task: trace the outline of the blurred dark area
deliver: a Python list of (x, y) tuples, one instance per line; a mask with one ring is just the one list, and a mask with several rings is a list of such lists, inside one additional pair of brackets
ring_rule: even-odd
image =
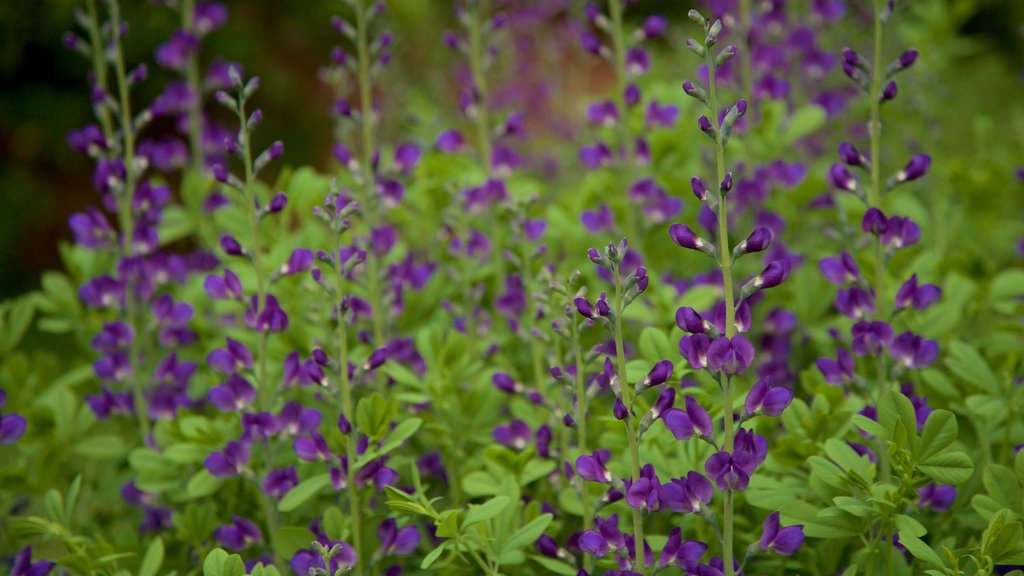
[[(0, 300), (36, 287), (42, 270), (61, 267), (58, 244), (71, 238), (67, 225), (68, 216), (99, 200), (91, 185), (92, 160), (67, 148), (66, 133), (93, 120), (87, 90), (88, 61), (63, 46), (62, 35), (75, 27), (74, 13), (79, 3), (71, 0), (2, 0), (0, 6)], [(326, 116), (333, 98), (330, 88), (318, 78), (318, 69), (328, 62), (330, 48), (339, 38), (330, 25), (331, 16), (346, 9), (343, 1), (255, 2), (248, 0), (225, 0), (230, 15), (227, 24), (204, 41), (202, 59), (206, 64), (214, 55), (242, 63), (247, 75), (259, 75), (263, 82), (258, 101), (267, 118), (258, 135), (268, 140), (281, 139), (286, 143), (285, 163), (295, 166), (310, 164), (326, 170), (330, 161), (331, 125)], [(391, 0), (385, 18), (396, 39), (393, 64), (386, 74), (403, 80), (391, 83), (395, 92), (378, 95), (392, 101), (389, 110), (402, 111), (411, 86), (454, 117), (456, 93), (450, 78), (455, 69), (455, 58), (440, 42), (441, 31), (455, 26), (451, 0)], [(124, 42), (128, 63), (147, 62), (150, 78), (135, 91), (135, 106), (148, 104), (176, 74), (153, 65), (153, 51), (178, 25), (178, 13), (145, 0), (123, 0), (123, 12), (132, 29)], [(969, 8), (958, 34), (984, 44), (1019, 71), (1024, 55), (1020, 26), (1023, 1), (950, 2), (950, 10)], [(654, 11), (667, 14), (675, 22), (683, 21), (691, 2), (641, 0), (629, 11), (632, 19)], [(547, 0), (508, 0), (505, 4), (559, 4), (558, 20), (582, 19), (582, 2)], [(553, 54), (562, 67), (593, 65), (579, 61), (579, 49)], [(439, 120), (396, 115), (385, 128), (397, 131), (414, 123)], [(585, 92), (595, 90), (592, 80), (571, 88)], [(576, 38), (566, 38), (565, 45), (577, 45)], [(538, 27), (536, 34), (554, 33)]]

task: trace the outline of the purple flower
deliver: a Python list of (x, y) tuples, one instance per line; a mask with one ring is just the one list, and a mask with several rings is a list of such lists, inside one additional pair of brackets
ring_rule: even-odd
[(286, 330), (289, 324), (288, 316), (280, 306), (277, 300), (273, 295), (267, 294), (265, 297), (265, 304), (262, 311), (258, 311), (258, 300), (256, 296), (252, 297), (250, 310), (247, 311), (246, 316), (247, 322), (251, 328), (264, 332), (280, 332)]
[(223, 452), (213, 452), (206, 459), (204, 463), (208, 471), (215, 476), (222, 477), (226, 477), (239, 475), (246, 469), (250, 456), (250, 446), (246, 443), (235, 441), (228, 442)]
[(592, 124), (597, 126), (614, 127), (620, 117), (615, 103), (610, 100), (591, 104), (588, 109), (588, 121)]
[(682, 330), (694, 334), (706, 333), (712, 325), (691, 307), (682, 307), (677, 309), (675, 317), (677, 326)]
[(819, 263), (819, 268), (823, 275), (832, 283), (838, 285), (844, 285), (848, 283), (858, 281), (861, 277), (860, 270), (854, 258), (847, 251), (842, 251), (840, 257), (831, 257), (822, 259)]
[[(100, 395), (92, 395), (86, 396), (85, 400), (99, 420), (107, 419), (111, 414), (131, 414), (134, 410), (134, 399), (131, 392), (115, 393), (110, 391), (107, 387), (102, 387)], [(4, 427), (2, 419), (0, 421), (0, 430)], [(8, 415), (3, 418), (11, 417), (16, 415)], [(0, 431), (0, 438), (5, 435)], [(1, 439), (0, 443), (4, 443)]]
[(873, 293), (859, 286), (853, 286), (847, 289), (838, 290), (835, 302), (835, 306), (838, 311), (849, 318), (857, 319), (868, 316), (875, 311), (875, 305)]
[(920, 227), (914, 222), (907, 217), (897, 216), (893, 216), (886, 221), (885, 229), (881, 237), (882, 242), (886, 245), (898, 249), (910, 246), (918, 242), (921, 235)]
[(908, 331), (900, 334), (892, 343), (890, 353), (894, 360), (905, 367), (915, 369), (927, 367), (934, 363), (939, 353), (939, 347), (936, 341), (924, 338)]
[(529, 426), (521, 420), (515, 419), (508, 426), (500, 425), (495, 427), (492, 434), (495, 441), (510, 448), (517, 450), (522, 450), (528, 446), (532, 436), (532, 432)]
[(396, 520), (388, 518), (378, 526), (377, 533), (381, 544), (380, 553), (384, 555), (394, 555), (401, 556), (409, 554), (416, 550), (420, 540), (421, 536), (419, 529), (415, 526), (408, 526), (398, 530)]
[(860, 321), (852, 327), (852, 348), (855, 356), (876, 355), (893, 343), (894, 331), (888, 323), (880, 321)]
[(906, 182), (918, 179), (925, 175), (930, 167), (931, 161), (931, 157), (924, 154), (914, 155), (904, 168), (898, 172), (894, 178), (896, 182)]
[(767, 227), (761, 226), (757, 226), (748, 237), (737, 245), (734, 249), (734, 254), (747, 254), (760, 252), (768, 248), (772, 241), (772, 232)]
[(690, 572), (696, 570), (697, 565), (708, 548), (707, 544), (694, 540), (682, 541), (682, 535), (681, 528), (675, 526), (672, 530), (659, 558), (659, 564), (663, 566), (669, 566), (674, 564)]
[(679, 344), (679, 350), (681, 355), (688, 361), (692, 368), (697, 369), (702, 369), (709, 366), (708, 357), (708, 353), (712, 342), (710, 338), (703, 334), (695, 334), (681, 337)]
[(183, 71), (189, 56), (199, 49), (199, 44), (198, 39), (192, 34), (184, 30), (179, 29), (174, 32), (168, 41), (158, 46), (156, 50), (155, 57), (156, 62), (161, 66), (165, 68), (177, 71)]
[(838, 148), (838, 153), (844, 163), (850, 166), (865, 166), (868, 161), (866, 157), (851, 144), (847, 142), (841, 142)]
[(677, 440), (685, 440), (694, 436), (703, 437), (710, 437), (713, 432), (713, 424), (709, 415), (692, 396), (687, 396), (685, 401), (686, 409), (670, 408), (663, 413), (661, 418), (667, 428)]
[(645, 114), (645, 120), (648, 125), (666, 128), (670, 127), (677, 121), (679, 114), (679, 107), (672, 105), (661, 105), (656, 101), (652, 100), (648, 105)]
[(242, 370), (252, 369), (253, 363), (253, 356), (250, 350), (242, 343), (228, 337), (226, 339), (227, 349), (217, 349), (208, 354), (206, 361), (212, 370), (225, 374), (234, 374)]
[(54, 562), (46, 561), (41, 561), (33, 563), (31, 559), (32, 555), (32, 548), (29, 546), (23, 548), (15, 555), (10, 576), (46, 576), (56, 564)]
[[(4, 414), (0, 413), (0, 445), (11, 444), (19, 440), (23, 435), (27, 426), (27, 421), (22, 415), (14, 413)], [(6, 392), (0, 388), (0, 409), (2, 409), (6, 402)]]
[(251, 544), (262, 542), (262, 534), (258, 526), (252, 522), (246, 519), (236, 515), (232, 515), (232, 523), (220, 527), (215, 530), (214, 536), (221, 545), (232, 550), (239, 551), (243, 550)]
[(650, 39), (658, 37), (664, 34), (667, 28), (667, 20), (665, 17), (658, 15), (652, 15), (647, 17), (641, 30), (642, 35), (644, 39)]
[(579, 159), (584, 166), (591, 169), (597, 169), (603, 166), (611, 163), (613, 159), (611, 149), (605, 144), (600, 142), (594, 145), (585, 146), (580, 149), (579, 154)]
[(854, 376), (855, 363), (853, 357), (845, 349), (839, 348), (837, 351), (837, 359), (825, 358), (820, 358), (816, 360), (816, 366), (823, 375), (827, 383), (838, 386), (853, 381)]
[(204, 35), (224, 25), (228, 16), (227, 8), (222, 4), (218, 2), (202, 2), (196, 5), (194, 13), (194, 26), (200, 35)]
[(745, 412), (750, 415), (761, 414), (774, 417), (780, 415), (791, 402), (794, 396), (794, 391), (784, 386), (773, 386), (771, 376), (759, 380), (747, 394), (744, 405)]
[(223, 278), (215, 275), (207, 276), (204, 282), (204, 289), (211, 298), (215, 300), (241, 299), (243, 295), (242, 287), (238, 276), (229, 269), (225, 269)]
[(611, 455), (610, 451), (606, 450), (595, 450), (592, 455), (582, 455), (577, 458), (575, 465), (576, 473), (582, 478), (587, 481), (601, 483), (610, 483), (612, 479), (611, 472), (605, 467), (605, 463), (610, 459)]
[(957, 496), (957, 490), (954, 486), (931, 483), (919, 489), (918, 494), (920, 498), (918, 506), (922, 508), (928, 507), (937, 512), (944, 512), (949, 510), (952, 506)]
[(707, 461), (705, 465), (705, 470), (708, 476), (713, 479), (721, 491), (731, 490), (744, 491), (749, 484), (750, 476), (757, 466), (754, 456), (743, 450), (735, 449), (732, 454), (722, 451), (713, 454)]
[(649, 417), (651, 421), (658, 420), (662, 415), (662, 414), (673, 406), (675, 397), (675, 389), (671, 387), (665, 387), (661, 392), (649, 412)]
[(675, 243), (682, 247), (700, 251), (708, 251), (709, 245), (701, 238), (688, 226), (684, 224), (672, 224), (669, 229), (670, 236)]
[(768, 289), (779, 285), (787, 278), (790, 270), (790, 265), (788, 261), (784, 260), (774, 260), (765, 267), (762, 272), (747, 282), (749, 286), (756, 289)]
[(836, 188), (853, 192), (857, 190), (857, 181), (849, 171), (846, 165), (842, 164), (833, 164), (829, 173), (829, 177), (832, 184)]
[(659, 506), (659, 502), (658, 493), (660, 489), (660, 483), (656, 475), (654, 467), (650, 464), (646, 464), (641, 470), (640, 476), (637, 480), (627, 482), (626, 497), (627, 504), (632, 508), (643, 509), (653, 512), (658, 510)]
[(689, 471), (686, 477), (672, 479), (660, 486), (659, 497), (664, 507), (675, 512), (684, 513), (700, 513), (713, 497), (713, 488), (710, 482), (706, 477), (695, 471)]
[(644, 383), (644, 387), (650, 387), (660, 385), (670, 378), (674, 370), (673, 363), (667, 360), (657, 362), (645, 378)]
[(925, 310), (937, 301), (941, 296), (941, 288), (933, 284), (918, 285), (917, 273), (915, 274), (900, 287), (895, 297), (895, 309), (898, 310), (905, 308), (910, 305), (917, 310)]
[(864, 232), (879, 236), (886, 231), (887, 223), (887, 219), (884, 213), (879, 208), (871, 207), (865, 213), (862, 219), (861, 227)]
[(292, 253), (288, 260), (280, 267), (278, 271), (282, 276), (294, 274), (303, 272), (309, 269), (313, 265), (314, 259), (313, 253), (310, 249), (296, 248)]
[(435, 146), (441, 151), (445, 153), (455, 153), (460, 151), (465, 145), (465, 140), (460, 132), (456, 130), (447, 130), (440, 133), (435, 140)]
[(759, 545), (761, 550), (785, 556), (792, 556), (802, 545), (804, 540), (803, 525), (796, 525), (780, 528), (779, 512), (773, 512), (766, 519), (763, 526), (763, 530)]
[(211, 389), (208, 394), (209, 399), (213, 405), (223, 412), (236, 412), (242, 410), (256, 400), (256, 389), (244, 378), (237, 374), (232, 374), (227, 381)]
[(606, 519), (594, 518), (598, 530), (589, 530), (580, 535), (579, 544), (580, 549), (587, 553), (601, 557), (611, 552), (627, 548), (627, 542), (625, 537), (618, 528), (618, 514), (613, 514)]
[(297, 437), (293, 443), (293, 449), (300, 460), (312, 462), (324, 462), (331, 459), (332, 455), (325, 439), (319, 434), (314, 431), (307, 437)]
[(614, 225), (614, 221), (612, 212), (608, 206), (604, 204), (600, 204), (596, 210), (582, 212), (581, 217), (581, 222), (586, 229), (592, 233), (598, 233), (611, 231)]
[(329, 567), (325, 566), (323, 558), (319, 553), (312, 550), (301, 550), (294, 555), (290, 562), (291, 567), (296, 575), (306, 575), (314, 573), (316, 569), (328, 574), (345, 573), (356, 564), (357, 557), (353, 548), (345, 542), (327, 540), (321, 537), (320, 542), (328, 551), (337, 545), (341, 552), (331, 558)]
[(768, 442), (766, 438), (747, 429), (742, 428), (737, 431), (734, 441), (735, 451), (742, 451), (752, 456), (756, 465), (763, 463), (767, 455)]
[(266, 475), (261, 483), (261, 490), (265, 493), (273, 497), (279, 498), (298, 484), (298, 479), (295, 467), (289, 466), (290, 467), (272, 470)]
[(76, 213), (69, 218), (69, 225), (72, 230), (76, 243), (86, 248), (93, 249), (106, 249), (111, 247), (116, 234), (104, 214), (95, 208), (89, 207), (85, 213)]
[(707, 353), (707, 365), (710, 370), (721, 370), (727, 374), (732, 375), (742, 373), (752, 362), (754, 358), (754, 348), (748, 339), (740, 334), (731, 338), (721, 337), (714, 339), (709, 346)]

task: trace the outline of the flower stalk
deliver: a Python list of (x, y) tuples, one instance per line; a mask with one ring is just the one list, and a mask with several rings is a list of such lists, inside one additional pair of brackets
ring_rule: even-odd
[[(129, 87), (121, 40), (122, 19), (118, 0), (111, 0), (110, 5), (111, 26), (115, 79), (117, 84), (120, 115), (120, 128), (122, 136), (122, 152), (125, 169), (125, 182), (117, 198), (118, 218), (121, 231), (121, 258), (131, 258), (135, 253), (133, 240), (135, 225), (132, 204), (136, 186), (135, 136)], [(140, 338), (133, 338), (129, 350), (129, 371), (139, 429), (144, 443), (150, 432), (150, 425), (140, 366)], [(142, 332), (139, 328), (139, 306), (133, 286), (128, 282), (125, 287), (125, 313), (127, 322), (138, 335)], [(105, 69), (105, 64), (100, 64), (98, 70)], [(90, 8), (93, 13), (95, 8), (90, 2)], [(99, 50), (102, 50), (102, 39), (100, 39)]]
[[(638, 438), (634, 427), (632, 414), (635, 397), (631, 392), (627, 375), (623, 339), (622, 317), (625, 309), (625, 302), (622, 284), (622, 279), (619, 272), (619, 263), (614, 263), (612, 270), (615, 286), (615, 305), (614, 336), (618, 374), (622, 400), (627, 409), (628, 414), (624, 419), (626, 431), (626, 437), (631, 459), (631, 476), (633, 483), (641, 478)], [(642, 511), (638, 508), (632, 508), (632, 516), (637, 565), (643, 566), (644, 543)]]
[[(371, 56), (369, 46), (370, 7), (364, 2), (355, 8), (356, 22), (356, 40), (361, 119), (360, 123), (361, 131), (360, 163), (362, 170), (362, 193), (361, 204), (370, 232), (378, 226), (378, 204), (373, 201), (378, 189), (373, 163), (375, 148), (373, 129), (374, 117), (371, 74)], [(368, 296), (372, 307), (374, 343), (378, 346), (384, 345), (385, 339), (384, 309), (380, 281), (380, 264), (379, 257), (373, 249), (367, 250)]]
[[(718, 193), (718, 230), (719, 266), (723, 276), (725, 315), (725, 337), (731, 338), (736, 334), (735, 321), (736, 310), (732, 266), (732, 250), (729, 242), (728, 223), (728, 203), (725, 190), (720, 187)], [(719, 121), (718, 97), (716, 83), (716, 63), (711, 50), (705, 49), (705, 60), (708, 68), (709, 82), (708, 97), (711, 110), (717, 128), (714, 140), (717, 177), (717, 182), (724, 182), (727, 176), (725, 160), (724, 123)], [(723, 559), (726, 576), (733, 576), (734, 572), (733, 558), (734, 550), (734, 491), (730, 489), (724, 493), (723, 528)], [(723, 400), (723, 412), (724, 452), (732, 453), (734, 448), (733, 395), (732, 378), (723, 371), (721, 377)]]

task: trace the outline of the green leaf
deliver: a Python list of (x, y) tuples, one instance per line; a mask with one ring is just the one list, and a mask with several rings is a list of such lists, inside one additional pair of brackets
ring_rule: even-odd
[(642, 331), (639, 338), (639, 348), (642, 358), (649, 364), (653, 364), (664, 359), (671, 358), (675, 355), (668, 337), (663, 331), (649, 326)]
[(429, 553), (422, 561), (420, 565), (420, 570), (426, 570), (439, 558), (444, 551), (449, 541), (444, 541), (436, 548)]
[(782, 131), (780, 141), (789, 144), (808, 136), (822, 127), (827, 119), (827, 115), (825, 111), (822, 107), (815, 105), (807, 105), (795, 110), (789, 118), (789, 122)]
[(411, 418), (401, 422), (388, 435), (387, 440), (380, 448), (368, 450), (355, 461), (355, 470), (359, 470), (371, 461), (390, 452), (398, 447), (415, 433), (421, 426), (422, 420), (415, 418)]
[(878, 406), (878, 421), (889, 433), (891, 438), (895, 440), (895, 433), (897, 420), (901, 421), (908, 433), (908, 440), (909, 446), (904, 447), (913, 450), (914, 439), (910, 431), (916, 431), (916, 412), (910, 400), (898, 390), (892, 390), (881, 399)]
[(316, 537), (311, 531), (304, 527), (292, 526), (286, 526), (279, 529), (277, 534), (275, 551), (279, 558), (290, 558), (300, 550), (309, 548)]
[(536, 541), (554, 518), (551, 514), (543, 514), (520, 528), (507, 540), (502, 545), (499, 554), (501, 556), (510, 551), (519, 549)]
[(465, 530), (469, 527), (488, 520), (498, 515), (510, 502), (509, 498), (502, 496), (496, 496), (481, 505), (470, 505), (465, 518), (462, 524), (462, 529)]
[(163, 453), (166, 458), (177, 464), (197, 464), (203, 462), (210, 453), (210, 449), (204, 446), (188, 443), (177, 443), (169, 446), (165, 449)]
[(852, 422), (860, 429), (874, 436), (885, 439), (891, 439), (891, 433), (877, 421), (860, 414), (856, 414), (851, 417)]
[(102, 434), (89, 437), (76, 444), (73, 450), (75, 454), (91, 459), (118, 459), (122, 458), (128, 449), (127, 445), (119, 436), (111, 434)]
[(222, 576), (222, 566), (228, 557), (228, 553), (222, 549), (216, 548), (208, 553), (203, 564), (203, 572), (204, 576)]
[(344, 540), (347, 530), (347, 523), (344, 515), (340, 509), (336, 506), (328, 507), (323, 515), (322, 528), (329, 538), (336, 540)]
[(779, 511), (784, 524), (803, 524), (806, 536), (818, 538), (841, 538), (855, 536), (861, 532), (861, 523), (855, 516), (849, 515), (837, 508), (828, 508), (821, 510), (806, 502), (800, 501), (791, 501)]
[(330, 485), (330, 474), (324, 473), (309, 478), (301, 482), (285, 494), (278, 506), (278, 510), (282, 512), (288, 512), (294, 510), (303, 504), (329, 485)]
[(952, 412), (942, 409), (931, 412), (922, 430), (918, 458), (924, 461), (945, 449), (956, 441), (958, 434), (958, 428), (956, 418)]
[(957, 485), (967, 481), (974, 473), (974, 463), (965, 452), (943, 452), (932, 456), (928, 459), (917, 464), (920, 471), (935, 481), (940, 483)]
[(946, 356), (945, 364), (964, 381), (983, 391), (996, 395), (1001, 394), (1001, 387), (998, 380), (987, 363), (979, 352), (971, 346), (960, 341), (953, 341), (949, 347), (949, 352)]
[(945, 566), (938, 554), (918, 537), (909, 532), (899, 531), (900, 542), (914, 557), (927, 563), (930, 565), (941, 568)]
[(532, 555), (528, 558), (541, 565), (549, 574), (556, 574), (564, 576), (575, 576), (577, 573), (577, 569), (569, 564), (562, 561), (544, 556)]
[(138, 576), (157, 576), (164, 559), (165, 548), (162, 539), (158, 536), (149, 545), (140, 565)]
[(983, 483), (990, 497), (999, 505), (1010, 510), (1019, 515), (1024, 516), (1024, 492), (1021, 488), (1019, 479), (1011, 469), (997, 464), (990, 464), (983, 472)]
[(876, 512), (875, 508), (860, 499), (844, 496), (838, 496), (833, 499), (833, 503), (839, 508), (855, 516), (863, 518), (868, 517)]
[(917, 537), (921, 537), (927, 534), (927, 530), (922, 524), (912, 517), (904, 514), (897, 514), (895, 517), (895, 525), (897, 529), (901, 534), (906, 533)]
[(499, 483), (488, 473), (484, 471), (475, 471), (466, 475), (462, 480), (462, 486), (464, 491), (469, 495), (474, 497), (491, 495), (495, 494)]
[(195, 499), (211, 495), (217, 491), (223, 483), (223, 479), (213, 475), (204, 468), (194, 474), (189, 480), (186, 487), (186, 493), (190, 499)]

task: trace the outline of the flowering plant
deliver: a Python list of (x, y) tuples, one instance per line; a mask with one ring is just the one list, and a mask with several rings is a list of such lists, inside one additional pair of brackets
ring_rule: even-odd
[[(452, 13), (368, 0), (339, 0), (315, 23), (335, 45), (304, 56), (317, 62), (312, 96), (275, 83), (273, 66), (243, 57), (217, 38), (247, 31), (241, 3), (161, 0), (160, 8), (117, 0), (82, 0), (64, 46), (84, 57), (91, 119), (69, 130), (66, 143), (89, 162), (94, 202), (69, 214), (62, 272), (46, 272), (36, 291), (0, 303), (0, 558), (15, 574), (383, 575), (444, 574), (611, 576), (782, 574), (1024, 574), (1024, 395), (1020, 394), (1024, 303), (1019, 224), (1005, 214), (1022, 206), (1000, 190), (1021, 185), (1010, 155), (975, 155), (945, 135), (937, 94), (958, 84), (939, 30), (958, 18), (935, 2), (815, 0), (804, 4), (709, 0), (685, 9), (651, 0), (562, 1), (458, 0)], [(272, 105), (279, 91), (311, 100), (321, 151), (273, 118), (289, 111)], [(168, 29), (149, 46), (156, 68), (136, 62), (153, 28), (134, 35), (128, 24), (149, 19)], [(1024, 122), (1021, 104), (1000, 102), (1001, 122)], [(977, 138), (985, 144), (1001, 139), (978, 117)], [(438, 54), (427, 80), (411, 64)], [(427, 29), (436, 51), (408, 40)]]

